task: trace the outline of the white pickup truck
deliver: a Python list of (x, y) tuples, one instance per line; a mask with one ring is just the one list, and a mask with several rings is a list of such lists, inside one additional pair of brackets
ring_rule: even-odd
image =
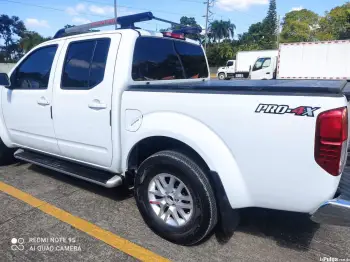
[[(109, 188), (124, 185), (134, 189), (137, 205), (146, 223), (155, 233), (172, 242), (184, 245), (192, 245), (199, 242), (216, 227), (230, 233), (237, 226), (239, 208), (256, 207), (309, 213), (316, 222), (350, 226), (350, 179), (342, 174), (347, 156), (348, 134), (348, 102), (346, 97), (350, 92), (350, 86), (347, 82), (327, 81), (210, 81), (207, 61), (202, 47), (177, 32), (154, 33), (132, 27), (129, 21), (155, 19), (150, 12), (118, 19), (122, 29), (59, 37), (62, 32), (78, 31), (81, 27), (60, 31), (54, 39), (39, 45), (18, 62), (8, 78), (6, 74), (0, 74), (1, 97), (0, 118), (0, 160), (4, 163), (14, 154), (15, 158), (35, 164)], [(112, 22), (103, 21), (87, 25), (84, 29)]]

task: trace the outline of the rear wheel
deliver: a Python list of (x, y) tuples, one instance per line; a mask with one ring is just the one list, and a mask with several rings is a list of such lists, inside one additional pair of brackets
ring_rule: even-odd
[(135, 186), (137, 204), (143, 218), (148, 225), (155, 233), (172, 242), (183, 245), (192, 245), (202, 240), (213, 228), (217, 222), (217, 208), (214, 194), (204, 170), (188, 157), (181, 153), (173, 151), (162, 151), (151, 156), (142, 163), (138, 171)]
[(220, 73), (218, 76), (218, 79), (221, 80), (225, 80), (226, 78), (225, 74), (224, 73)]

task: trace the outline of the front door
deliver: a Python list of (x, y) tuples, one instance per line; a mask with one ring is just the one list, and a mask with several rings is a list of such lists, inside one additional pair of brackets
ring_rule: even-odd
[(227, 73), (231, 74), (235, 73), (235, 61), (229, 61), (227, 64)]
[(113, 34), (79, 41), (72, 39), (67, 41), (63, 50), (67, 50), (65, 56), (61, 56), (58, 65), (57, 73), (55, 76), (55, 85), (53, 107), (53, 118), (55, 131), (58, 144), (63, 156), (81, 162), (83, 162), (103, 167), (110, 167), (112, 159), (112, 130), (110, 118), (112, 103), (112, 91), (115, 65), (120, 37), (118, 34)]
[(269, 80), (273, 78), (273, 68), (272, 59), (270, 58), (259, 58), (253, 67), (251, 75), (251, 79), (260, 80)]
[(58, 43), (47, 46), (38, 48), (33, 51), (15, 68), (10, 77), (11, 81), (11, 85), (10, 89), (2, 88), (2, 109), (6, 126), (12, 142), (19, 147), (24, 147), (55, 154), (60, 153), (54, 131), (51, 115), (52, 92), (54, 69), (58, 59), (59, 47)]

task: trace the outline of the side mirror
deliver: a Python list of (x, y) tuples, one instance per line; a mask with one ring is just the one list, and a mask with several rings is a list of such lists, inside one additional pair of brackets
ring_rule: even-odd
[(11, 86), (10, 80), (7, 74), (5, 73), (0, 73), (0, 86), (5, 86), (7, 88)]

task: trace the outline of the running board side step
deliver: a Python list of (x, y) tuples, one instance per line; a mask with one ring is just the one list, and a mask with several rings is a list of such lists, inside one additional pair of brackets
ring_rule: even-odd
[(25, 151), (22, 149), (18, 149), (14, 154), (14, 158), (21, 160), (59, 172), (64, 174), (84, 180), (107, 188), (113, 188), (119, 186), (123, 184), (123, 179), (120, 175), (111, 173), (106, 171), (99, 170), (71, 162), (54, 157), (31, 151)]

